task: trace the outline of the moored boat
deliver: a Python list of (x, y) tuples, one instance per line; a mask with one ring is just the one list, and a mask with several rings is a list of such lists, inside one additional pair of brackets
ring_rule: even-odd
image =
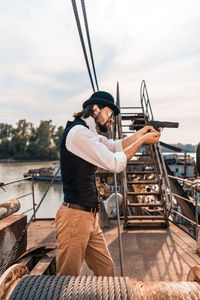
[(53, 164), (49, 167), (43, 167), (35, 169), (29, 169), (28, 172), (23, 174), (24, 178), (29, 177), (31, 176), (34, 180), (39, 181), (51, 181), (54, 177), (54, 181), (59, 182), (61, 182), (61, 173), (59, 169), (59, 164), (55, 163), (51, 163)]

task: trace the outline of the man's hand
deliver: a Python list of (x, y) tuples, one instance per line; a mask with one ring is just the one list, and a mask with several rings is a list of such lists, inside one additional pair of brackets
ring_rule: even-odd
[(157, 144), (161, 135), (162, 134), (158, 131), (155, 130), (150, 132), (147, 131), (147, 133), (143, 135), (142, 139), (144, 143), (149, 144)]
[(135, 135), (137, 139), (141, 137), (147, 133), (148, 132), (157, 132), (154, 128), (153, 126), (146, 126), (144, 127), (135, 133)]
[(140, 139), (146, 134), (149, 132), (159, 132), (155, 130), (153, 126), (146, 126), (144, 127), (138, 131), (137, 131), (130, 136), (123, 139), (122, 142), (123, 149), (125, 149), (129, 146), (133, 144), (135, 142)]
[(127, 161), (131, 159), (135, 154), (140, 147), (144, 144), (157, 144), (161, 135), (161, 134), (159, 131), (153, 130), (151, 132), (147, 132), (152, 129), (148, 127), (150, 126), (146, 126), (145, 130), (143, 130), (143, 134), (139, 139), (138, 137), (137, 141), (130, 145), (126, 148), (123, 150), (126, 156), (127, 160)]

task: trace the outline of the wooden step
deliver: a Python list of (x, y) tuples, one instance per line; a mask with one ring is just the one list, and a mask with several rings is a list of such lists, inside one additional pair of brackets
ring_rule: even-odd
[(154, 174), (157, 172), (153, 170), (154, 171), (139, 171), (133, 170), (135, 171), (126, 171), (127, 174)]
[(31, 269), (30, 275), (41, 275), (46, 274), (47, 271), (48, 273), (48, 269), (52, 266), (50, 265), (55, 264), (56, 259), (55, 256), (52, 256), (44, 255), (37, 263), (32, 270)]
[[(142, 113), (138, 112), (126, 112), (124, 111), (120, 113), (123, 114), (121, 115), (126, 114), (128, 113), (134, 115), (135, 117), (136, 118), (141, 117), (145, 118), (144, 117), (146, 118), (146, 115), (145, 114), (141, 112)], [(129, 110), (131, 109), (132, 110), (138, 109), (142, 109), (142, 107), (122, 107), (119, 109), (124, 110), (130, 109)]]
[(128, 186), (129, 185), (138, 184), (142, 184), (146, 185), (151, 184), (158, 184), (158, 180), (134, 180), (133, 178), (133, 181), (127, 181)]
[(134, 161), (129, 161), (127, 164), (127, 166), (132, 165), (154, 165), (154, 162), (149, 160), (147, 161), (133, 160)]
[(151, 153), (141, 154), (143, 153), (139, 154), (135, 154), (134, 156), (139, 157), (152, 156), (152, 154)]
[(128, 115), (134, 117), (137, 121), (139, 119), (144, 120), (145, 118), (145, 116), (141, 114), (140, 115), (136, 113), (132, 112), (128, 111), (130, 112), (124, 111), (122, 113), (121, 111), (121, 116), (122, 116), (126, 115), (124, 116)]
[[(131, 121), (136, 121), (137, 122), (138, 121), (142, 121), (145, 125), (145, 119), (141, 117), (136, 118), (136, 117), (132, 115), (134, 114), (129, 113), (124, 113), (126, 114), (121, 114), (121, 117), (126, 117), (123, 119), (126, 120), (128, 119), (124, 119), (127, 118), (129, 118), (128, 121), (131, 117)], [(133, 126), (135, 125), (131, 122), (131, 126)], [(139, 125), (141, 125), (140, 123)]]
[[(141, 128), (145, 126), (146, 125), (145, 122), (142, 124), (132, 124), (130, 125), (131, 127), (132, 130), (134, 127)], [(126, 120), (127, 120), (127, 119), (126, 118)]]
[(131, 112), (130, 114), (126, 113), (125, 114), (121, 114), (121, 119), (124, 120), (140, 120), (144, 121), (145, 124), (144, 118), (136, 118), (136, 116), (134, 116)]
[(131, 220), (126, 223), (123, 224), (124, 228), (145, 228), (143, 227), (150, 228), (159, 228), (168, 227), (168, 221), (166, 220)]
[(161, 195), (161, 192), (157, 191), (159, 192), (155, 192), (151, 191), (153, 192), (127, 192), (127, 195), (142, 195), (140, 196), (145, 195), (155, 195), (156, 196)]
[(131, 220), (160, 220), (165, 221), (165, 217), (161, 215), (138, 215), (136, 216), (129, 216), (127, 217), (128, 221)]
[(163, 206), (161, 202), (152, 202), (148, 203), (130, 203), (126, 206), (131, 207), (151, 207), (149, 206), (154, 207), (161, 207)]

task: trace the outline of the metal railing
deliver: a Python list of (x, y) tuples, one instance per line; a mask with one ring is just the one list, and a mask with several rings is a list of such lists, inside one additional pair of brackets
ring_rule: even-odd
[[(155, 152), (156, 164), (158, 168), (160, 176), (159, 175), (159, 180), (161, 183), (161, 185), (163, 197), (165, 213), (166, 219), (169, 216), (172, 204), (172, 197), (170, 185), (167, 172), (162, 154), (159, 143), (158, 146), (153, 146), (154, 152)], [(142, 107), (126, 107), (129, 109), (141, 109), (144, 117), (145, 123), (150, 121), (154, 119), (150, 101), (149, 98), (145, 81), (143, 80), (141, 84), (140, 92), (141, 106)], [(122, 186), (124, 201), (123, 203), (127, 203), (127, 180), (126, 173), (124, 170), (122, 173)], [(122, 127), (122, 118), (120, 113), (117, 118), (118, 138), (121, 139), (122, 137), (122, 128), (124, 125)], [(117, 101), (116, 102), (119, 109), (120, 107), (120, 103), (119, 86), (117, 83), (117, 90), (116, 97)], [(124, 207), (124, 215), (125, 223), (127, 218), (126, 211), (126, 207)], [(133, 112), (129, 114), (133, 115), (138, 113)], [(125, 107), (121, 107), (121, 109), (125, 110), (127, 108)], [(128, 126), (130, 125), (126, 125), (124, 126)], [(126, 114), (128, 113), (123, 113)]]
[(141, 84), (140, 93), (141, 105), (143, 112), (143, 113), (149, 120), (150, 121), (154, 119), (152, 110), (149, 98), (147, 89), (145, 81), (143, 80)]
[(33, 221), (37, 220), (36, 219), (36, 208), (35, 197), (34, 184), (34, 180), (32, 176), (30, 176), (25, 178), (16, 180), (6, 183), (1, 183), (1, 185), (0, 187), (4, 190), (5, 190), (4, 188), (9, 185), (14, 184), (21, 182), (28, 181), (26, 180), (31, 180), (31, 190), (30, 192), (19, 196), (14, 198), (18, 200), (26, 197), (32, 195), (32, 207), (29, 209), (21, 213), (21, 214), (25, 214), (30, 211), (33, 211)]
[(161, 185), (164, 203), (165, 208), (165, 212), (166, 218), (168, 218), (170, 214), (172, 207), (172, 196), (170, 184), (169, 180), (168, 175), (165, 164), (160, 147), (160, 146), (159, 142), (157, 146), (154, 146), (156, 158), (156, 160), (158, 167), (160, 176), (159, 177), (160, 182), (161, 180)]
[[(167, 172), (164, 161), (160, 146), (159, 142), (157, 146), (152, 145), (155, 153), (157, 166), (160, 174), (159, 179), (161, 182), (162, 193), (164, 198), (165, 210), (166, 210), (165, 213), (167, 219), (169, 215), (171, 210), (172, 204), (172, 198), (170, 185)], [(153, 113), (151, 105), (149, 98), (147, 89), (145, 81), (143, 80), (141, 84), (140, 93), (141, 104), (144, 116), (145, 116), (145, 123), (154, 120)]]
[[(200, 191), (197, 190), (197, 182), (182, 178), (170, 175), (167, 177), (177, 180), (180, 184), (181, 182), (184, 190), (184, 185), (187, 190), (189, 188), (192, 195), (188, 198), (178, 195), (180, 194), (172, 193), (172, 198), (173, 196), (172, 202), (173, 202), (171, 211), (170, 216), (172, 221), (178, 225), (181, 225), (182, 230), (183, 229), (189, 234), (197, 240), (198, 238), (198, 234), (200, 226), (199, 223), (199, 210), (198, 193), (200, 196)], [(187, 217), (181, 212), (174, 209), (173, 204), (174, 204), (175, 207), (176, 199), (177, 198), (191, 204), (194, 208), (194, 220), (191, 219)], [(194, 228), (194, 231), (188, 230), (188, 226), (186, 224), (185, 226), (176, 220), (177, 218), (174, 216), (178, 216), (189, 222)]]

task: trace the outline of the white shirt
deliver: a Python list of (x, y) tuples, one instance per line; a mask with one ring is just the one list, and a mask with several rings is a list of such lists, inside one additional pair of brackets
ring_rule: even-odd
[(127, 159), (122, 147), (122, 140), (115, 141), (111, 139), (108, 139), (104, 136), (98, 134), (96, 130), (96, 124), (94, 119), (90, 116), (89, 118), (83, 119), (86, 123), (89, 129), (82, 125), (77, 125), (73, 127), (69, 132), (66, 138), (66, 146), (67, 150), (87, 161), (96, 166), (107, 170), (114, 173), (118, 173), (125, 169), (127, 161)]

